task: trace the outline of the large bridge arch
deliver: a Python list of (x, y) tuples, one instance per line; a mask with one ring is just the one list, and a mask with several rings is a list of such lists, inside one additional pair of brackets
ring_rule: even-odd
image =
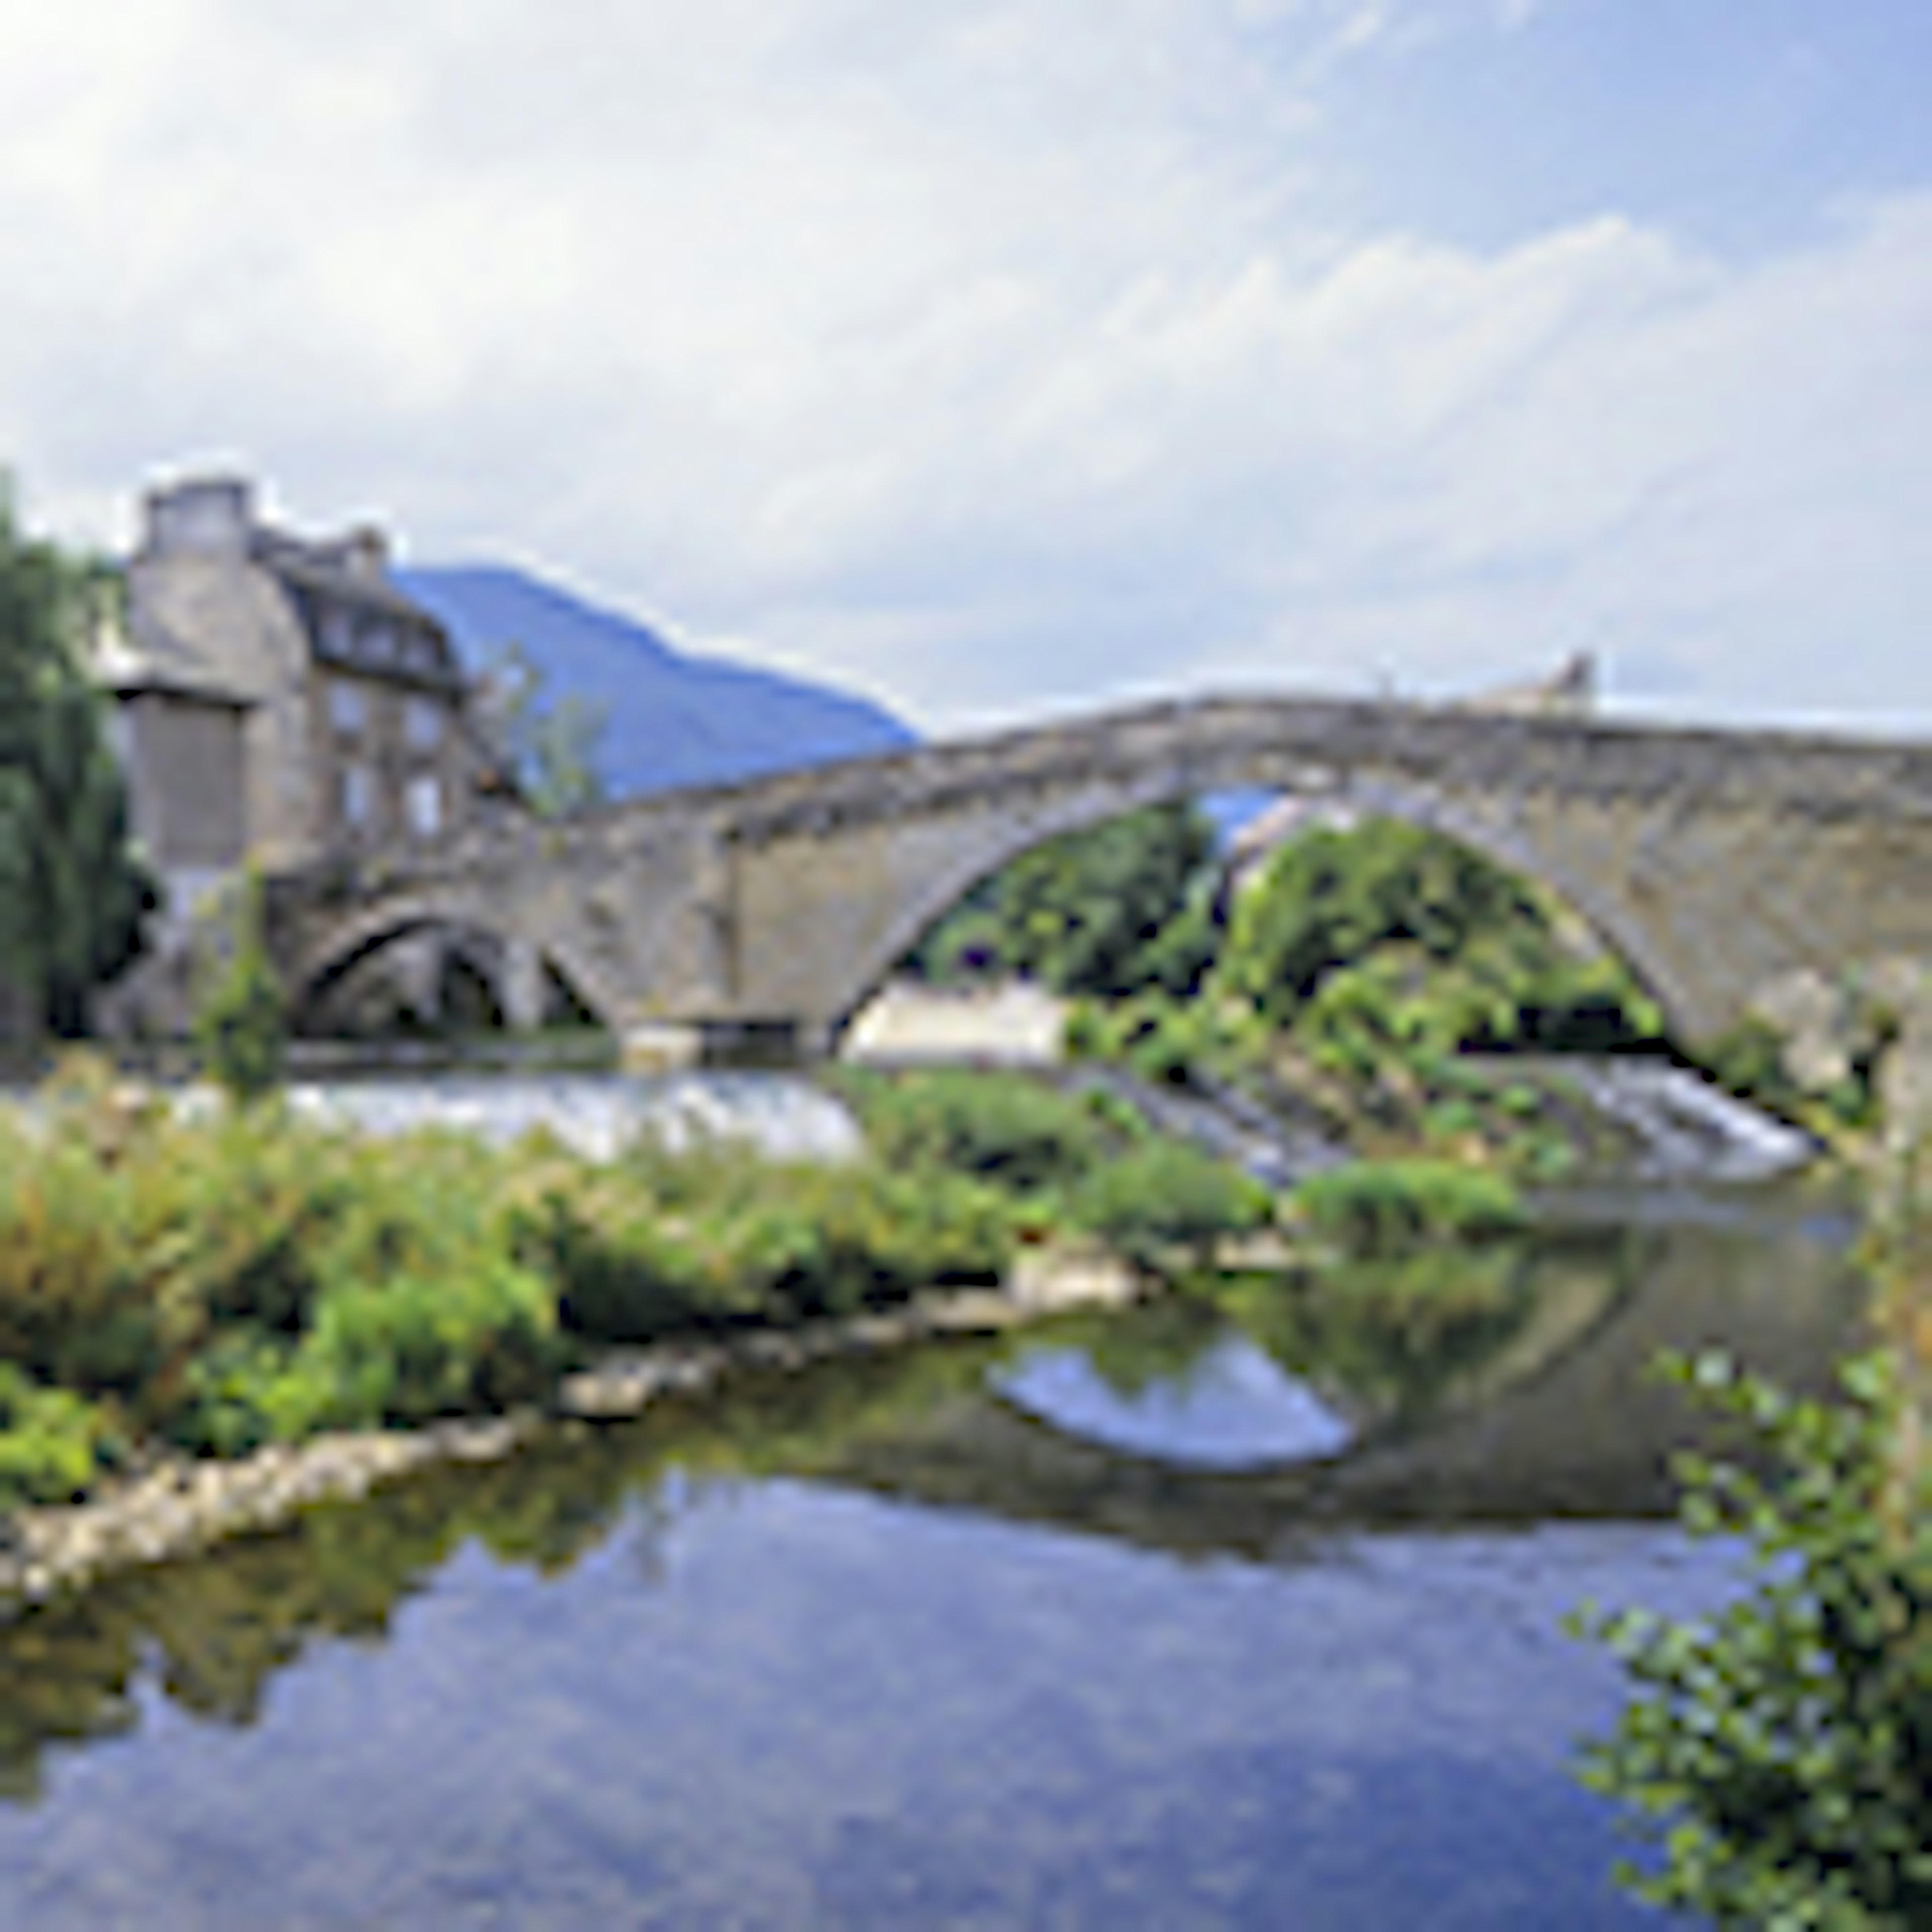
[[(854, 940), (849, 980), (825, 1021), (830, 1036), (836, 1038), (933, 926), (976, 886), (1030, 850), (1061, 836), (1094, 829), (1140, 809), (1199, 796), (1196, 790), (1175, 791), (1172, 773), (1163, 771), (1126, 781), (1101, 796), (1083, 789), (1057, 794), (1013, 814), (986, 814), (936, 854), (917, 854), (931, 868), (897, 893), (886, 883), (886, 903), (882, 915), (849, 899), (842, 905), (840, 925)], [(1360, 816), (1398, 820), (1441, 833), (1513, 873), (1550, 890), (1622, 959), (1668, 1014), (1682, 1014), (1690, 1000), (1646, 924), (1585, 873), (1526, 836), (1514, 815), (1481, 799), (1459, 798), (1423, 783), (1384, 781), (1338, 793), (1331, 785), (1298, 796), (1345, 801)], [(898, 863), (878, 868), (886, 882), (909, 868)]]
[(1097, 782), (1031, 786), (1010, 797), (991, 794), (962, 808), (896, 816), (842, 829), (836, 838), (784, 836), (740, 855), (732, 933), (741, 970), (737, 992), (748, 1007), (806, 1016), (826, 1040), (834, 1038), (932, 925), (978, 883), (1036, 846), (1152, 806), (1216, 791), (1270, 788), (1345, 805), (1359, 814), (1398, 819), (1442, 832), (1511, 872), (1549, 889), (1629, 966), (1675, 1023), (1695, 1025), (1707, 1004), (1640, 907), (1617, 892), (1586, 841), (1583, 849), (1514, 797), (1466, 791), (1399, 773), (1344, 774), (1302, 768), (1276, 772), (1246, 751), (1220, 760), (1162, 758)]

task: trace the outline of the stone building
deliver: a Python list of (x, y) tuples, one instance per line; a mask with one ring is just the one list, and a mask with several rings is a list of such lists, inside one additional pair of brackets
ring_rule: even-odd
[(434, 839), (460, 827), (471, 808), (484, 758), (468, 722), (466, 682), (452, 642), (437, 621), (404, 595), (391, 578), (382, 534), (364, 527), (329, 541), (299, 540), (260, 523), (247, 483), (225, 478), (186, 481), (148, 494), (140, 544), (127, 566), (124, 622), (100, 649), (99, 674), (118, 700), (116, 728), (132, 790), (135, 822), (152, 861), (168, 876), (225, 872), (249, 857), (278, 871), (332, 854)]
[(246, 481), (216, 477), (183, 481), (148, 492), (118, 622), (95, 643), (95, 673), (114, 700), (111, 726), (128, 778), (134, 831), (165, 886), (169, 912), (152, 970), (135, 977), (119, 1006), (154, 1008), (170, 958), (181, 964), (187, 923), (207, 892), (250, 860), (278, 872), (333, 856), (399, 850), (446, 837), (469, 823), (495, 767), (470, 718), (468, 687), (450, 637), (391, 577), (384, 536), (367, 526), (326, 540), (300, 539), (262, 523)]

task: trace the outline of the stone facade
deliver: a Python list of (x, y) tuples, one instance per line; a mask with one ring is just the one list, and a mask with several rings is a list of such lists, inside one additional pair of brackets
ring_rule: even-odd
[(344, 853), (426, 843), (462, 830), (471, 809), (482, 756), (468, 722), (466, 684), (451, 640), (436, 620), (403, 595), (389, 577), (385, 539), (367, 528), (329, 542), (298, 541), (260, 522), (245, 482), (203, 478), (156, 490), (146, 498), (142, 544), (127, 567), (125, 628), (101, 650), (100, 675), (119, 701), (118, 736), (133, 781), (136, 829), (164, 873), (227, 869), (246, 856), (278, 872)]
[(275, 873), (372, 854), (424, 848), (466, 829), (478, 811), (478, 784), (492, 766), (472, 724), (466, 685), (452, 641), (437, 621), (406, 597), (390, 578), (385, 538), (366, 527), (327, 541), (299, 540), (261, 521), (245, 482), (202, 478), (156, 489), (144, 500), (142, 540), (126, 568), (123, 621), (95, 644), (95, 673), (115, 701), (110, 727), (128, 776), (135, 834), (164, 884), (170, 910), (148, 965), (104, 1002), (106, 1023), (124, 1029), (152, 1006), (164, 1030), (180, 1024), (188, 925), (196, 904), (246, 861)]

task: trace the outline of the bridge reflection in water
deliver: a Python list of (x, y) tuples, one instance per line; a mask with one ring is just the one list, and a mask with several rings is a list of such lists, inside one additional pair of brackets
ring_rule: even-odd
[[(1354, 1418), (1358, 1432), (1339, 1451), (1233, 1467), (1204, 1467), (1096, 1438), (992, 1385), (964, 1390), (888, 1428), (854, 1432), (828, 1455), (814, 1473), (884, 1496), (1108, 1538), (1171, 1556), (1292, 1563), (1342, 1529), (1416, 1526), (1526, 1527), (1559, 1520), (1636, 1520), (1667, 1515), (1674, 1504), (1670, 1458), (1701, 1432), (1678, 1391), (1649, 1372), (1660, 1351), (1722, 1346), (1790, 1386), (1823, 1390), (1834, 1363), (1858, 1337), (1862, 1302), (1840, 1258), (1844, 1228), (1832, 1217), (1799, 1215), (1780, 1240), (1741, 1246), (1720, 1216), (1709, 1225), (1556, 1241), (1541, 1246), (1524, 1272), (1466, 1306), (1450, 1328), (1432, 1323), (1425, 1289), (1403, 1310), (1400, 1280), (1379, 1331), (1374, 1304), (1353, 1324), (1316, 1297), (1312, 1322), (1280, 1338), (1282, 1364)], [(1244, 1312), (1264, 1343), (1268, 1309), (1282, 1292), (1265, 1288)], [(1419, 1338), (1404, 1327), (1404, 1314), (1424, 1324)]]
[[(135, 1730), (148, 1682), (181, 1710), (230, 1726), (255, 1723), (272, 1682), (321, 1640), (383, 1641), (398, 1611), (472, 1541), (503, 1563), (559, 1580), (614, 1538), (628, 1542), (634, 1576), (663, 1578), (673, 1563), (671, 1530), (716, 1486), (781, 1479), (1106, 1541), (1174, 1558), (1280, 1566), (1315, 1562), (1342, 1535), (1391, 1528), (1523, 1529), (1561, 1520), (1654, 1519), (1670, 1508), (1668, 1458), (1691, 1430), (1678, 1395), (1645, 1373), (1660, 1348), (1721, 1344), (1790, 1384), (1819, 1388), (1860, 1328), (1862, 1299), (1841, 1259), (1845, 1226), (1828, 1214), (1762, 1202), (1691, 1224), (1546, 1240), (1522, 1263), (1497, 1264), (1449, 1309), (1400, 1280), (1358, 1283), (1359, 1296), (1298, 1297), (1279, 1282), (1257, 1282), (1218, 1310), (1183, 1300), (999, 1341), (957, 1342), (741, 1384), (617, 1429), (560, 1434), (503, 1466), (435, 1471), (356, 1505), (322, 1509), (282, 1532), (117, 1582), (0, 1628), (0, 1781), (17, 1800), (40, 1795), (46, 1749)], [(1228, 1467), (1107, 1439), (1043, 1409), (1034, 1362), (1073, 1350), (1142, 1425), (1189, 1370), (1228, 1346), (1230, 1312), (1244, 1334), (1353, 1431), (1338, 1451)]]

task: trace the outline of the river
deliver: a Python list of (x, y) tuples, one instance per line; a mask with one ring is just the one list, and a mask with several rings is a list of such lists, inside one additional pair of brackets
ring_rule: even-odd
[(1584, 1598), (1692, 1609), (1730, 1586), (1735, 1552), (1687, 1540), (1669, 1522), (1666, 1457), (1688, 1426), (1676, 1396), (1642, 1373), (1659, 1346), (1724, 1341), (1766, 1369), (1814, 1384), (1857, 1325), (1842, 1216), (1799, 1190), (1652, 1190), (1586, 1197), (1524, 1255), (1371, 1278), (1320, 1304), (1259, 1281), (1212, 1305), (1184, 1298), (984, 1342), (953, 1342), (754, 1382), (606, 1430), (578, 1426), (505, 1466), (442, 1470), (205, 1558), (136, 1574), (0, 1630), (0, 1890), (9, 1922), (45, 1928), (578, 1927), (1616, 1928), (1654, 1923), (1610, 1888), (1615, 1822), (1564, 1771), (1574, 1740), (1609, 1721), (1621, 1688), (1605, 1658), (1558, 1627)]

